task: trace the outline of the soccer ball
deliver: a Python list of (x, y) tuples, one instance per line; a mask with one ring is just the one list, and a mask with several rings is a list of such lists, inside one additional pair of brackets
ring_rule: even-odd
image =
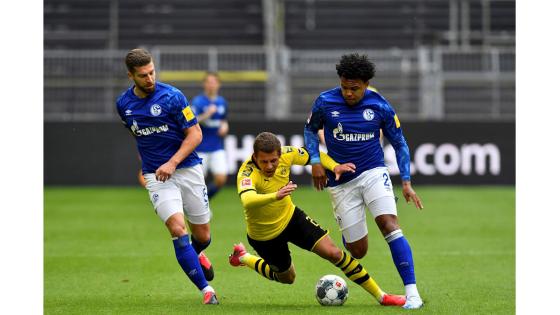
[(326, 306), (343, 305), (347, 299), (348, 295), (348, 288), (346, 282), (340, 277), (336, 275), (325, 275), (319, 279), (316, 285), (316, 297), (318, 302), (322, 305)]

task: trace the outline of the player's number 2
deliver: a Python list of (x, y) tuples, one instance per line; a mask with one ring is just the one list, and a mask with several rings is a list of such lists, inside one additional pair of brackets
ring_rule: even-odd
[(383, 173), (383, 178), (385, 179), (384, 184), (386, 187), (390, 187), (389, 181), (389, 177), (387, 173)]

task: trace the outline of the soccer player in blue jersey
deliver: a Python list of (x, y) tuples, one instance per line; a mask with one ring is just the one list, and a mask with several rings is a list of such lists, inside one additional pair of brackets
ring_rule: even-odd
[[(124, 125), (136, 139), (138, 151), (141, 157), (143, 174), (148, 192), (156, 213), (165, 224), (171, 235), (177, 260), (184, 272), (202, 293), (204, 304), (218, 304), (215, 290), (206, 282), (213, 278), (213, 269), (208, 259), (202, 251), (211, 243), (209, 223), (211, 216), (202, 170), (201, 161), (194, 150), (201, 140), (202, 134), (196, 118), (192, 112), (185, 96), (176, 87), (156, 81), (155, 68), (151, 54), (143, 49), (133, 49), (127, 53), (125, 60), (128, 71), (128, 76), (135, 84), (119, 96), (116, 103), (118, 112)], [(190, 242), (185, 221), (185, 215), (192, 235)]]
[[(390, 104), (378, 93), (368, 88), (369, 80), (374, 77), (375, 68), (366, 55), (352, 54), (342, 56), (336, 68), (340, 81), (340, 86), (321, 93), (314, 103), (304, 130), (305, 144), (311, 158), (313, 182), (318, 191), (326, 187), (330, 195), (336, 220), (341, 230), (345, 246), (355, 258), (362, 258), (366, 255), (368, 248), (368, 234), (365, 209), (367, 207), (388, 244), (391, 251), (394, 263), (404, 283), (407, 301), (403, 307), (409, 309), (421, 308), (423, 302), (417, 289), (411, 248), (398, 223), (395, 198), (389, 173), (384, 161), (383, 149), (379, 140), (381, 132), (394, 148), (402, 181), (403, 194), (407, 202), (412, 201), (419, 210), (423, 208), (421, 200), (412, 188), (409, 168), (410, 164), (409, 150), (397, 116)], [(338, 163), (354, 163), (357, 170), (353, 173), (344, 173), (337, 182), (333, 173), (324, 169), (320, 162), (318, 130), (324, 129), (325, 142), (329, 155)]]
[(226, 182), (228, 173), (226, 153), (224, 149), (224, 138), (227, 134), (229, 130), (229, 125), (227, 119), (227, 114), (228, 104), (224, 97), (218, 94), (220, 87), (220, 80), (217, 73), (210, 72), (206, 74), (203, 83), (204, 92), (194, 97), (191, 103), (193, 112), (197, 115), (197, 119), (201, 127), (203, 138), (202, 143), (197, 147), (196, 151), (203, 160), (203, 169), (205, 177), (209, 169), (213, 176), (213, 181), (208, 184), (208, 197), (211, 198), (219, 191)]

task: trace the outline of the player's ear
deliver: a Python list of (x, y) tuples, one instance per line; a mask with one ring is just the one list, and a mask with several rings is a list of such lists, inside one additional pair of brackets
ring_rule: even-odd
[(132, 80), (133, 79), (133, 75), (129, 70), (127, 73), (128, 78)]

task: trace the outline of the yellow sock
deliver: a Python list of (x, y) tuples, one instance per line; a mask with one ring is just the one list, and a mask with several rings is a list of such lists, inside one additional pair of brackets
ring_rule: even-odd
[(365, 268), (363, 268), (359, 261), (342, 251), (342, 257), (335, 265), (341, 269), (349, 279), (359, 285), (376, 298), (380, 303), (383, 293), (383, 292), (374, 279), (370, 276)]
[(269, 280), (278, 281), (277, 274), (273, 271), (265, 260), (259, 257), (250, 254), (246, 254), (240, 258), (240, 261), (249, 268), (254, 270), (261, 275)]

